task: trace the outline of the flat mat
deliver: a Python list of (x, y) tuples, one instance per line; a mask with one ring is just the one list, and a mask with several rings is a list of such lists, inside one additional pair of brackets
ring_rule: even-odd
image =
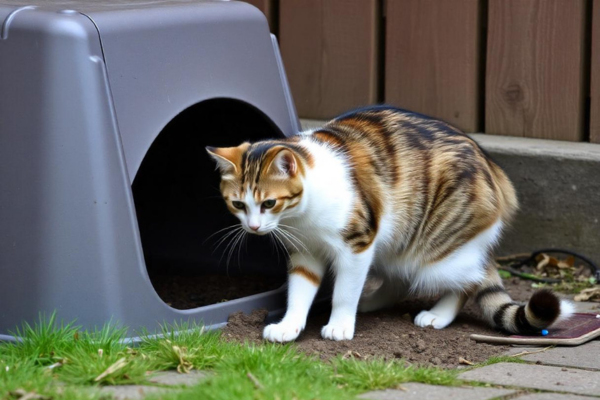
[(582, 313), (576, 313), (572, 317), (565, 321), (561, 321), (548, 330), (548, 335), (523, 336), (519, 335), (502, 336), (484, 335), (476, 334), (470, 335), (470, 339), (480, 342), (506, 344), (539, 345), (552, 345), (573, 346), (582, 344), (600, 336), (600, 315), (596, 314)]

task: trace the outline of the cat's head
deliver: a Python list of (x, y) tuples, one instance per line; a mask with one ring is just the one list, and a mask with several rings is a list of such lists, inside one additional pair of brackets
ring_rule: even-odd
[(261, 235), (271, 232), (278, 226), (280, 219), (297, 214), (303, 192), (303, 178), (305, 169), (302, 157), (293, 149), (284, 145), (270, 142), (259, 142), (254, 144), (244, 143), (236, 147), (221, 148), (207, 147), (207, 151), (216, 162), (221, 175), (220, 189), (229, 211), (239, 218), (244, 229), (250, 233)]

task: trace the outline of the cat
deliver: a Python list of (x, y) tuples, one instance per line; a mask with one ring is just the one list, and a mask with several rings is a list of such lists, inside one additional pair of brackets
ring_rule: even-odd
[[(282, 320), (264, 328), (263, 337), (269, 341), (286, 342), (295, 340), (305, 327), (308, 312), (329, 265), (334, 277), (331, 316), (321, 333), (324, 339), (347, 340), (353, 339), (357, 311), (368, 312), (391, 306), (406, 296), (442, 296), (432, 309), (421, 311), (414, 320), (415, 326), (442, 329), (453, 321), (469, 297), (474, 298), (486, 320), (493, 326), (506, 332), (523, 334), (536, 332), (573, 313), (573, 305), (548, 290), (536, 291), (526, 305), (515, 303), (506, 292), (492, 258), (492, 249), (518, 209), (516, 193), (507, 176), (471, 138), (445, 122), (420, 114), (387, 106), (371, 106), (346, 113), (315, 129), (285, 139), (269, 140), (227, 148), (206, 147), (221, 173), (221, 192), (230, 212), (237, 216), (246, 232), (259, 235), (273, 234), (285, 244), (290, 253), (287, 310)], [(371, 293), (362, 293), (368, 273), (383, 283)]]

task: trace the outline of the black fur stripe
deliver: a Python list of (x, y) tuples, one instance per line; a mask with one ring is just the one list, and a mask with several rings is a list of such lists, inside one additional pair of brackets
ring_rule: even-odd
[(479, 304), (484, 297), (494, 294), (499, 293), (507, 293), (503, 286), (499, 285), (493, 285), (495, 286), (490, 286), (478, 292), (475, 299), (475, 302)]
[(532, 333), (538, 330), (532, 326), (527, 319), (525, 311), (525, 306), (520, 306), (517, 310), (515, 317), (515, 326), (519, 333)]
[(241, 167), (242, 173), (242, 187), (243, 187), (247, 179), (247, 169), (248, 155), (248, 151), (245, 151), (242, 155)]
[(503, 328), (504, 330), (504, 321), (503, 323), (504, 316), (508, 308), (512, 306), (517, 304), (513, 302), (509, 302), (511, 303), (506, 303), (499, 307), (497, 311), (494, 314), (493, 318), (495, 325), (499, 328)]

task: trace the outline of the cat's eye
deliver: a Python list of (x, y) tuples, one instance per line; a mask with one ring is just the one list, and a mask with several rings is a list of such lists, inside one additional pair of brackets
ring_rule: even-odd
[(237, 209), (243, 210), (244, 208), (245, 210), (245, 204), (243, 202), (239, 201), (232, 201), (232, 205)]
[(272, 199), (268, 199), (270, 200), (267, 200), (262, 203), (262, 207), (266, 209), (270, 209), (274, 207), (276, 203), (276, 200)]

